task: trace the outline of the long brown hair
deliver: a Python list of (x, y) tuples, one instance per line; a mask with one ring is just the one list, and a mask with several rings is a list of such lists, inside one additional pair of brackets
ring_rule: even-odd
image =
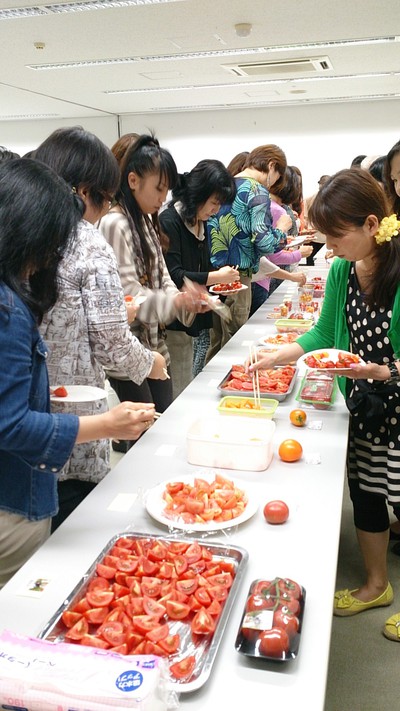
[[(379, 184), (368, 172), (356, 168), (342, 170), (331, 177), (319, 190), (309, 210), (309, 220), (315, 228), (327, 236), (339, 237), (351, 227), (362, 227), (369, 215), (375, 215), (379, 222), (390, 213), (387, 200)], [(400, 281), (400, 244), (399, 237), (394, 237), (388, 242), (376, 245), (374, 268), (370, 291), (365, 298), (367, 305), (387, 308), (391, 306)]]

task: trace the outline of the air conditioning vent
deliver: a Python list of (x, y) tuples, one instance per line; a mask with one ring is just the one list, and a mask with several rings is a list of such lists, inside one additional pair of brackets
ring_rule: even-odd
[(278, 75), (287, 75), (294, 76), (312, 72), (319, 72), (334, 69), (328, 57), (292, 59), (276, 61), (262, 61), (246, 63), (223, 65), (223, 68), (236, 76), (247, 77), (259, 76), (268, 77), (272, 77)]

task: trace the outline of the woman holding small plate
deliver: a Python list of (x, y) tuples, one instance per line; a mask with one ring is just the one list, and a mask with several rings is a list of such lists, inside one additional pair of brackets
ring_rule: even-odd
[[(57, 129), (36, 150), (34, 157), (54, 169), (68, 184), (81, 208), (82, 215), (76, 235), (59, 266), (59, 299), (43, 320), (40, 331), (50, 349), (48, 364), (51, 385), (82, 386), (82, 402), (52, 401), (53, 409), (84, 415), (100, 413), (108, 409), (104, 370), (116, 369), (139, 384), (149, 377), (164, 379), (165, 358), (146, 349), (130, 331), (120, 278), (114, 253), (94, 224), (108, 210), (119, 181), (118, 165), (110, 150), (95, 136), (80, 127)], [(110, 470), (110, 442), (106, 439), (99, 439), (94, 442), (77, 445), (59, 476), (58, 484), (60, 509), (53, 521), (53, 531), (62, 522)]]
[(50, 412), (50, 388), (46, 364), (48, 349), (38, 329), (45, 313), (57, 302), (59, 290), (58, 269), (61, 260), (75, 239), (81, 212), (77, 199), (65, 182), (46, 166), (38, 161), (24, 158), (5, 161), (0, 167), (0, 494), (0, 588), (21, 567), (46, 539), (50, 532), (51, 518), (57, 511), (57, 477), (75, 446), (99, 438), (137, 438), (154, 420), (154, 406), (145, 404), (138, 406), (134, 402), (121, 404), (109, 411), (91, 416)]
[[(336, 257), (329, 272), (321, 315), (316, 325), (294, 343), (270, 355), (263, 355), (253, 368), (263, 368), (286, 363), (312, 350), (333, 348), (358, 354), (366, 363), (356, 363), (334, 371), (339, 377), (339, 384), (351, 414), (348, 455), (348, 478), (357, 535), (366, 570), (366, 581), (356, 589), (337, 591), (334, 600), (334, 615), (350, 616), (372, 608), (391, 605), (394, 593), (388, 579), (386, 558), (389, 535), (389, 515), (387, 505), (397, 506), (400, 502), (400, 350), (400, 222), (395, 214), (391, 214), (380, 186), (366, 171), (342, 170), (327, 181), (317, 195), (310, 210), (310, 218), (314, 226), (327, 236), (327, 245)], [(400, 613), (387, 620), (382, 632), (390, 639), (400, 641), (399, 631)]]

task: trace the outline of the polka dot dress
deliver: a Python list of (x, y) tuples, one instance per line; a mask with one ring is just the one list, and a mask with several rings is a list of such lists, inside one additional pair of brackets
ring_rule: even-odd
[[(400, 506), (400, 382), (391, 389), (390, 394), (386, 394), (383, 401), (384, 413), (382, 418), (368, 419), (362, 411), (353, 415), (350, 422), (348, 461), (348, 471), (350, 478), (359, 478), (359, 487), (372, 493), (384, 495), (389, 503), (396, 506)], [(349, 277), (349, 286), (346, 307), (352, 350), (366, 361), (382, 364), (395, 360), (392, 346), (387, 335), (392, 314), (391, 309), (376, 309), (368, 307), (364, 302), (353, 265)], [(359, 390), (358, 381), (355, 380), (350, 395)]]

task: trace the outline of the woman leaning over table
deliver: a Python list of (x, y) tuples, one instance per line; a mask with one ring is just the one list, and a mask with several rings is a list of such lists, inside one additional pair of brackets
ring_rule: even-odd
[[(310, 211), (312, 224), (327, 236), (327, 244), (336, 257), (329, 271), (321, 316), (312, 330), (297, 339), (296, 343), (258, 361), (257, 368), (287, 363), (314, 349), (336, 348), (357, 353), (366, 363), (351, 365), (352, 374), (338, 369), (340, 385), (350, 412), (348, 459), (348, 480), (357, 535), (366, 570), (366, 579), (357, 589), (337, 591), (334, 600), (334, 615), (350, 616), (371, 608), (391, 605), (394, 593), (388, 580), (386, 556), (389, 536), (389, 515), (387, 506), (400, 503), (400, 311), (400, 223), (394, 214), (390, 215), (383, 192), (374, 178), (366, 172), (352, 169), (341, 171), (329, 179), (316, 196)], [(382, 633), (390, 639), (400, 641), (399, 631), (400, 613), (386, 620)]]
[(231, 311), (231, 321), (222, 321), (213, 313), (213, 328), (211, 332), (211, 343), (207, 355), (207, 362), (220, 350), (248, 319), (251, 303), (251, 291), (250, 287), (252, 275), (258, 271), (261, 257), (282, 249), (286, 243), (286, 231), (291, 227), (291, 220), (286, 214), (278, 220), (275, 229), (272, 225), (270, 191), (272, 187), (283, 181), (287, 163), (285, 154), (277, 145), (266, 144), (251, 151), (246, 160), (245, 167), (234, 176), (236, 187), (236, 195), (234, 200), (221, 206), (220, 210), (207, 221), (207, 231), (209, 243), (211, 263), (215, 269), (228, 265), (233, 266), (239, 269), (241, 281), (247, 288), (234, 296), (227, 296), (225, 303)]
[[(178, 183), (172, 193), (172, 199), (167, 208), (160, 213), (160, 223), (169, 240), (169, 246), (165, 258), (170, 275), (178, 288), (183, 287), (185, 277), (195, 282), (209, 287), (219, 283), (226, 284), (235, 281), (240, 277), (238, 271), (229, 265), (213, 271), (210, 263), (208, 245), (205, 233), (205, 223), (208, 218), (217, 212), (222, 204), (234, 199), (235, 193), (235, 184), (233, 178), (219, 160), (202, 160), (189, 172), (179, 176)], [(203, 367), (206, 354), (210, 339), (209, 332), (212, 325), (211, 312), (197, 315), (190, 327), (186, 327), (177, 319), (167, 327), (167, 343), (171, 356), (171, 371), (175, 399)]]
[[(163, 234), (159, 226), (158, 213), (166, 198), (168, 190), (174, 189), (177, 179), (177, 169), (171, 154), (161, 146), (153, 135), (141, 135), (127, 150), (121, 162), (121, 181), (116, 196), (116, 205), (100, 221), (99, 228), (116, 254), (122, 285), (126, 295), (145, 297), (130, 328), (144, 346), (162, 354), (169, 366), (170, 358), (166, 342), (165, 326), (177, 318), (189, 326), (195, 314), (209, 309), (201, 303), (200, 294), (206, 290), (200, 286), (192, 292), (179, 291), (169, 275), (162, 252)], [(132, 382), (117, 371), (109, 374), (111, 384), (121, 401), (134, 399), (146, 402), (154, 402), (158, 412), (163, 412), (172, 402), (172, 380), (156, 381), (148, 379), (141, 385)]]
[[(119, 170), (115, 159), (110, 150), (93, 134), (78, 126), (55, 130), (36, 150), (34, 157), (49, 166), (62, 177), (76, 194), (83, 213), (75, 237), (59, 265), (59, 297), (51, 311), (46, 314), (40, 327), (41, 333), (49, 348), (48, 368), (51, 385), (81, 385), (105, 388), (105, 369), (116, 368), (140, 385), (146, 377), (163, 378), (164, 358), (143, 347), (130, 331), (120, 278), (114, 253), (94, 224), (108, 209), (119, 182)], [(60, 474), (58, 483), (59, 511), (52, 524), (53, 532), (110, 470), (110, 443), (108, 438), (75, 446), (69, 460)], [(91, 402), (59, 403), (52, 406), (80, 415), (96, 414), (108, 410), (107, 399), (99, 398)], [(140, 409), (149, 406), (138, 403)]]
[(50, 533), (51, 517), (57, 512), (57, 476), (76, 444), (99, 438), (137, 438), (153, 421), (154, 409), (135, 410), (133, 403), (119, 405), (106, 413), (90, 416), (50, 413), (50, 391), (46, 363), (47, 349), (38, 329), (44, 313), (56, 303), (58, 295), (57, 269), (64, 253), (74, 239), (80, 216), (80, 207), (70, 188), (48, 167), (36, 161), (24, 158), (4, 162), (0, 167), (0, 476), (0, 587), (4, 585), (41, 545)]

